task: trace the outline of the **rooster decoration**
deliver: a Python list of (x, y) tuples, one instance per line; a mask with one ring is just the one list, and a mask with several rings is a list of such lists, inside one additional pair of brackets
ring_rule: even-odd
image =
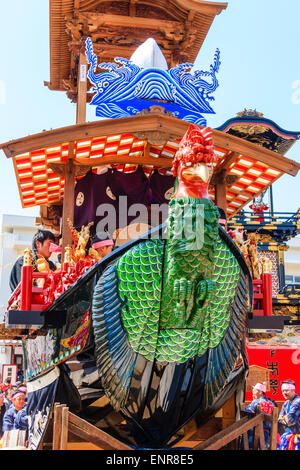
[(248, 367), (244, 349), (246, 322), (251, 306), (250, 275), (242, 255), (226, 232), (219, 225), (219, 212), (208, 197), (208, 187), (215, 161), (213, 142), (209, 128), (200, 129), (192, 123), (181, 142), (173, 163), (172, 171), (176, 178), (174, 195), (169, 203), (169, 215), (165, 231), (160, 238), (143, 240), (131, 247), (104, 270), (97, 283), (93, 294), (92, 315), (96, 358), (102, 385), (113, 407), (125, 416), (136, 440), (140, 444), (155, 447), (165, 445), (173, 434), (195, 414), (204, 420), (217, 410), (243, 383)]

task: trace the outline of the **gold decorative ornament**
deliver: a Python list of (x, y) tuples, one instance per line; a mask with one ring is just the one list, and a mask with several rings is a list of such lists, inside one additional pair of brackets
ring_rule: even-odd
[(32, 266), (32, 250), (28, 248), (24, 250), (24, 257), (23, 266)]
[(65, 262), (69, 264), (69, 265), (73, 265), (74, 263), (72, 256), (72, 247), (68, 246), (65, 247), (64, 262)]
[(86, 226), (82, 226), (81, 231), (79, 232), (75, 229), (70, 219), (67, 219), (73, 238), (76, 244), (76, 246), (74, 250), (72, 250), (72, 258), (76, 263), (80, 260), (85, 258), (86, 256), (86, 246), (89, 240), (90, 236), (90, 228), (94, 223), (95, 222), (91, 222)]

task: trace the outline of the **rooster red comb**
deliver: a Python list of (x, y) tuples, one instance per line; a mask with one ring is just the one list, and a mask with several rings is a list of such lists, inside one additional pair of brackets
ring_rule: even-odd
[(180, 161), (186, 162), (196, 163), (203, 162), (210, 165), (218, 160), (214, 153), (214, 148), (211, 129), (208, 127), (201, 129), (195, 124), (191, 124), (180, 142), (179, 148), (173, 160), (172, 172), (175, 177), (177, 174), (177, 169)]

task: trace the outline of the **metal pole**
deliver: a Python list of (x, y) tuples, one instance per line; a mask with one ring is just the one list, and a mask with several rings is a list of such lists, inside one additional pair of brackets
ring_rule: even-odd
[(273, 197), (273, 191), (272, 184), (269, 188), (269, 192), (270, 206), (270, 216), (272, 217), (274, 216), (274, 212)]

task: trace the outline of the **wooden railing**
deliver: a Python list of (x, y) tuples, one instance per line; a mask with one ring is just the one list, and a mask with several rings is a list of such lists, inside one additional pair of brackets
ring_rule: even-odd
[(81, 418), (71, 413), (66, 405), (55, 403), (54, 408), (53, 433), (52, 450), (68, 450), (68, 443), (69, 433), (70, 433), (78, 437), (80, 441), (85, 441), (98, 447), (102, 450), (132, 450), (132, 448), (123, 443)]
[(241, 436), (243, 437), (243, 446), (244, 450), (249, 450), (248, 438), (247, 431), (254, 428), (253, 446), (253, 450), (266, 450), (265, 440), (264, 435), (263, 422), (271, 422), (270, 439), (270, 446), (269, 450), (277, 450), (278, 416), (278, 408), (273, 408), (272, 415), (263, 414), (258, 408), (256, 415), (248, 413), (238, 421), (218, 433), (210, 438), (195, 446), (192, 450), (218, 450), (225, 447), (228, 444)]
[[(68, 406), (55, 403), (54, 408), (53, 433), (52, 450), (66, 450), (69, 448), (68, 441), (70, 434), (77, 437), (80, 442), (85, 441), (96, 446), (102, 450), (134, 450), (131, 447), (123, 443), (81, 418), (70, 412)], [(238, 421), (211, 437), (191, 448), (191, 450), (218, 450), (223, 448), (241, 436), (243, 436), (243, 446), (244, 450), (249, 450), (247, 430), (254, 428), (253, 446), (253, 450), (266, 450), (263, 425), (263, 421), (271, 423), (270, 438), (270, 450), (276, 450), (277, 446), (277, 432), (278, 408), (273, 408), (272, 415), (262, 414), (259, 408), (256, 414), (241, 412), (244, 416)]]

